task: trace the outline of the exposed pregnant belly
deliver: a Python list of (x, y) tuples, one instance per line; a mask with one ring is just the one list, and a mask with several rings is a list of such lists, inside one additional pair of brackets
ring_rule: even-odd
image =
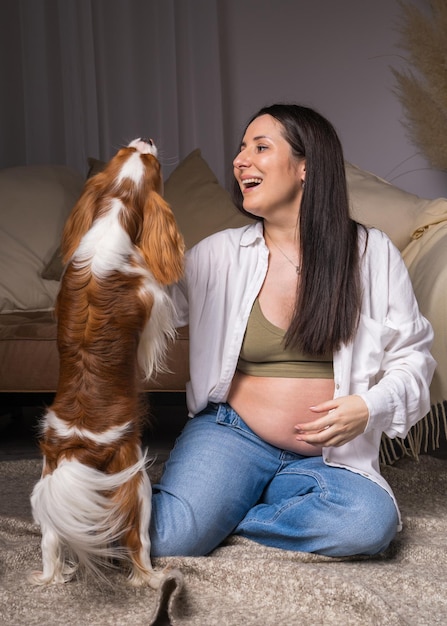
[(240, 372), (236, 372), (228, 398), (228, 402), (254, 432), (265, 441), (279, 448), (310, 456), (321, 454), (321, 447), (296, 440), (296, 425), (314, 420), (323, 415), (309, 411), (309, 407), (333, 398), (334, 390), (334, 383), (332, 379), (270, 378), (249, 376)]

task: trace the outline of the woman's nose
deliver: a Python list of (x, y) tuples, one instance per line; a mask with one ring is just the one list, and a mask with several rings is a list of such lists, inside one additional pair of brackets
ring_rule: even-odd
[(248, 157), (247, 152), (245, 149), (241, 149), (239, 153), (236, 156), (233, 162), (234, 167), (239, 169), (243, 167), (248, 165)]

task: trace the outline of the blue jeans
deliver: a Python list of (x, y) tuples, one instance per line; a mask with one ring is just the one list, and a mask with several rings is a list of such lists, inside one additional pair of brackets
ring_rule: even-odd
[(279, 449), (261, 440), (228, 404), (212, 405), (189, 421), (179, 437), (167, 463), (159, 484), (153, 487), (151, 538), (153, 556), (205, 556), (231, 534), (240, 535), (269, 546), (296, 551), (314, 552), (330, 556), (346, 556), (356, 554), (375, 554), (387, 548), (397, 531), (398, 515), (391, 497), (384, 489), (365, 477), (344, 469), (326, 466), (321, 456), (308, 457)]

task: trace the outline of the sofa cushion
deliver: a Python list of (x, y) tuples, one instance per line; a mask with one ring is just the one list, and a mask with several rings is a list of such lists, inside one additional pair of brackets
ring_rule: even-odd
[(346, 171), (348, 188), (351, 205), (351, 213), (353, 218), (367, 226), (373, 226), (385, 232), (390, 238), (399, 250), (403, 250), (410, 242), (414, 231), (417, 226), (418, 217), (425, 211), (429, 211), (432, 204), (437, 204), (436, 200), (429, 200), (403, 190), (391, 184), (377, 176), (346, 162)]
[(50, 310), (53, 306), (58, 287), (57, 283), (45, 280), (41, 275), (42, 270), (51, 257), (58, 245), (64, 223), (79, 195), (83, 185), (83, 177), (73, 169), (63, 166), (36, 166), (7, 168), (0, 171), (0, 313), (9, 313), (19, 310), (36, 311)]

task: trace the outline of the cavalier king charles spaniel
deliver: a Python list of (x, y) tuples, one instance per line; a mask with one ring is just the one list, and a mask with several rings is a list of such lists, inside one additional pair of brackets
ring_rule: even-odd
[(44, 457), (42, 476), (34, 488), (31, 499), (34, 519), (41, 527), (43, 571), (33, 572), (30, 577), (34, 584), (65, 583), (80, 569), (104, 578), (104, 566), (125, 560), (130, 566), (129, 580), (135, 585), (148, 584), (157, 589), (165, 573), (154, 571), (151, 566), (149, 528), (151, 509), (151, 486), (146, 471), (146, 457), (141, 448), (142, 421), (144, 413), (139, 386), (140, 373), (148, 380), (153, 372), (161, 370), (168, 341), (174, 337), (174, 309), (165, 287), (182, 276), (184, 244), (171, 210), (161, 196), (162, 180), (156, 147), (151, 140), (137, 139), (119, 151), (102, 172), (90, 179), (67, 221), (62, 236), (62, 256), (65, 268), (56, 305), (57, 339), (60, 361), (59, 382), (54, 402), (42, 419), (40, 447)]

